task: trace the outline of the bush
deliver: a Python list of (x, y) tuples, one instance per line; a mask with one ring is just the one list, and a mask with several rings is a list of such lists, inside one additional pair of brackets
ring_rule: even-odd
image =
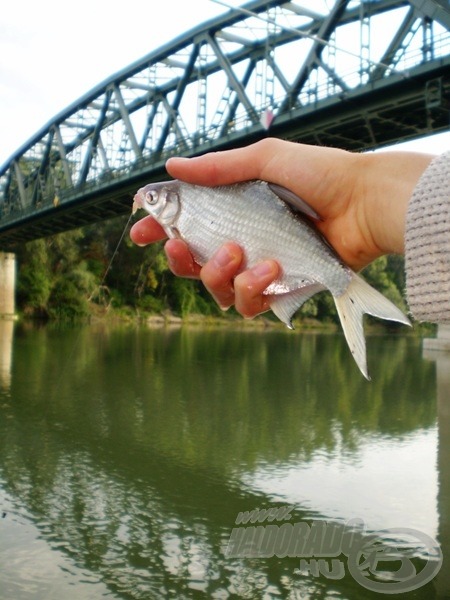
[(51, 318), (68, 319), (72, 319), (82, 317), (88, 315), (88, 302), (86, 296), (80, 294), (80, 292), (74, 281), (61, 277), (56, 282), (51, 293), (48, 304), (48, 313)]

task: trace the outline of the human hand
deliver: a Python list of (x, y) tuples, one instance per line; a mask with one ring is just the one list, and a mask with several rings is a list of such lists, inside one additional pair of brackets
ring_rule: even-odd
[[(228, 151), (208, 154), (190, 159), (174, 158), (168, 160), (166, 167), (171, 176), (194, 184), (212, 186), (229, 184), (252, 179), (260, 179), (281, 185), (291, 190), (313, 207), (320, 215), (322, 220), (315, 224), (345, 262), (354, 269), (360, 269), (382, 254), (403, 252), (404, 227), (407, 204), (418, 179), (433, 157), (429, 155), (406, 152), (393, 152), (358, 154), (338, 149), (300, 144), (274, 139), (266, 139), (246, 147)], [(238, 312), (249, 318), (270, 308), (262, 292), (277, 277), (279, 267), (275, 261), (267, 261), (249, 270), (238, 273), (243, 257), (241, 249), (230, 241), (202, 268), (195, 263), (185, 243), (180, 240), (168, 240), (165, 248), (171, 270), (178, 276), (199, 277), (221, 306), (226, 308), (234, 303)], [(133, 241), (142, 244), (150, 243), (167, 237), (161, 227), (149, 216), (134, 225), (131, 234)]]

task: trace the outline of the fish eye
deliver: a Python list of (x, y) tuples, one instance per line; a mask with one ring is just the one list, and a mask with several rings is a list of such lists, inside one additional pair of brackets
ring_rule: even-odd
[(153, 190), (151, 190), (147, 192), (145, 197), (147, 202), (150, 204), (156, 204), (156, 203), (158, 199), (158, 194)]

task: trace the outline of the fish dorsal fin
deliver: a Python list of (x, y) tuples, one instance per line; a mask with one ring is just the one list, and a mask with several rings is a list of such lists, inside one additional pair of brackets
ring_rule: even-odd
[(302, 199), (293, 192), (284, 187), (277, 184), (271, 183), (266, 184), (274, 194), (278, 196), (281, 200), (288, 204), (297, 211), (300, 212), (309, 218), (315, 220), (322, 220), (320, 216), (313, 208)]

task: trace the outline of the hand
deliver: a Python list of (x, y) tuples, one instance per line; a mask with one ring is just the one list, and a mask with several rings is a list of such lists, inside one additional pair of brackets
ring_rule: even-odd
[[(166, 167), (171, 176), (195, 184), (212, 186), (229, 184), (252, 179), (259, 179), (283, 185), (301, 197), (319, 213), (322, 219), (317, 226), (346, 263), (354, 269), (360, 269), (379, 256), (390, 253), (402, 253), (404, 249), (404, 228), (407, 205), (417, 181), (432, 159), (431, 155), (406, 152), (391, 152), (359, 154), (338, 149), (300, 144), (274, 139), (266, 139), (246, 147), (228, 151), (208, 154), (190, 159), (174, 158), (168, 160)], [(275, 261), (268, 261), (237, 275), (242, 259), (242, 252), (236, 244), (228, 243), (202, 269), (196, 264), (184, 243), (179, 240), (169, 240), (165, 247), (170, 266), (175, 275), (200, 278), (222, 308), (235, 304), (238, 311), (248, 318), (268, 309), (267, 299), (261, 293), (277, 276), (279, 267)], [(143, 245), (165, 238), (164, 232), (149, 216), (134, 225), (131, 232), (132, 240)]]

